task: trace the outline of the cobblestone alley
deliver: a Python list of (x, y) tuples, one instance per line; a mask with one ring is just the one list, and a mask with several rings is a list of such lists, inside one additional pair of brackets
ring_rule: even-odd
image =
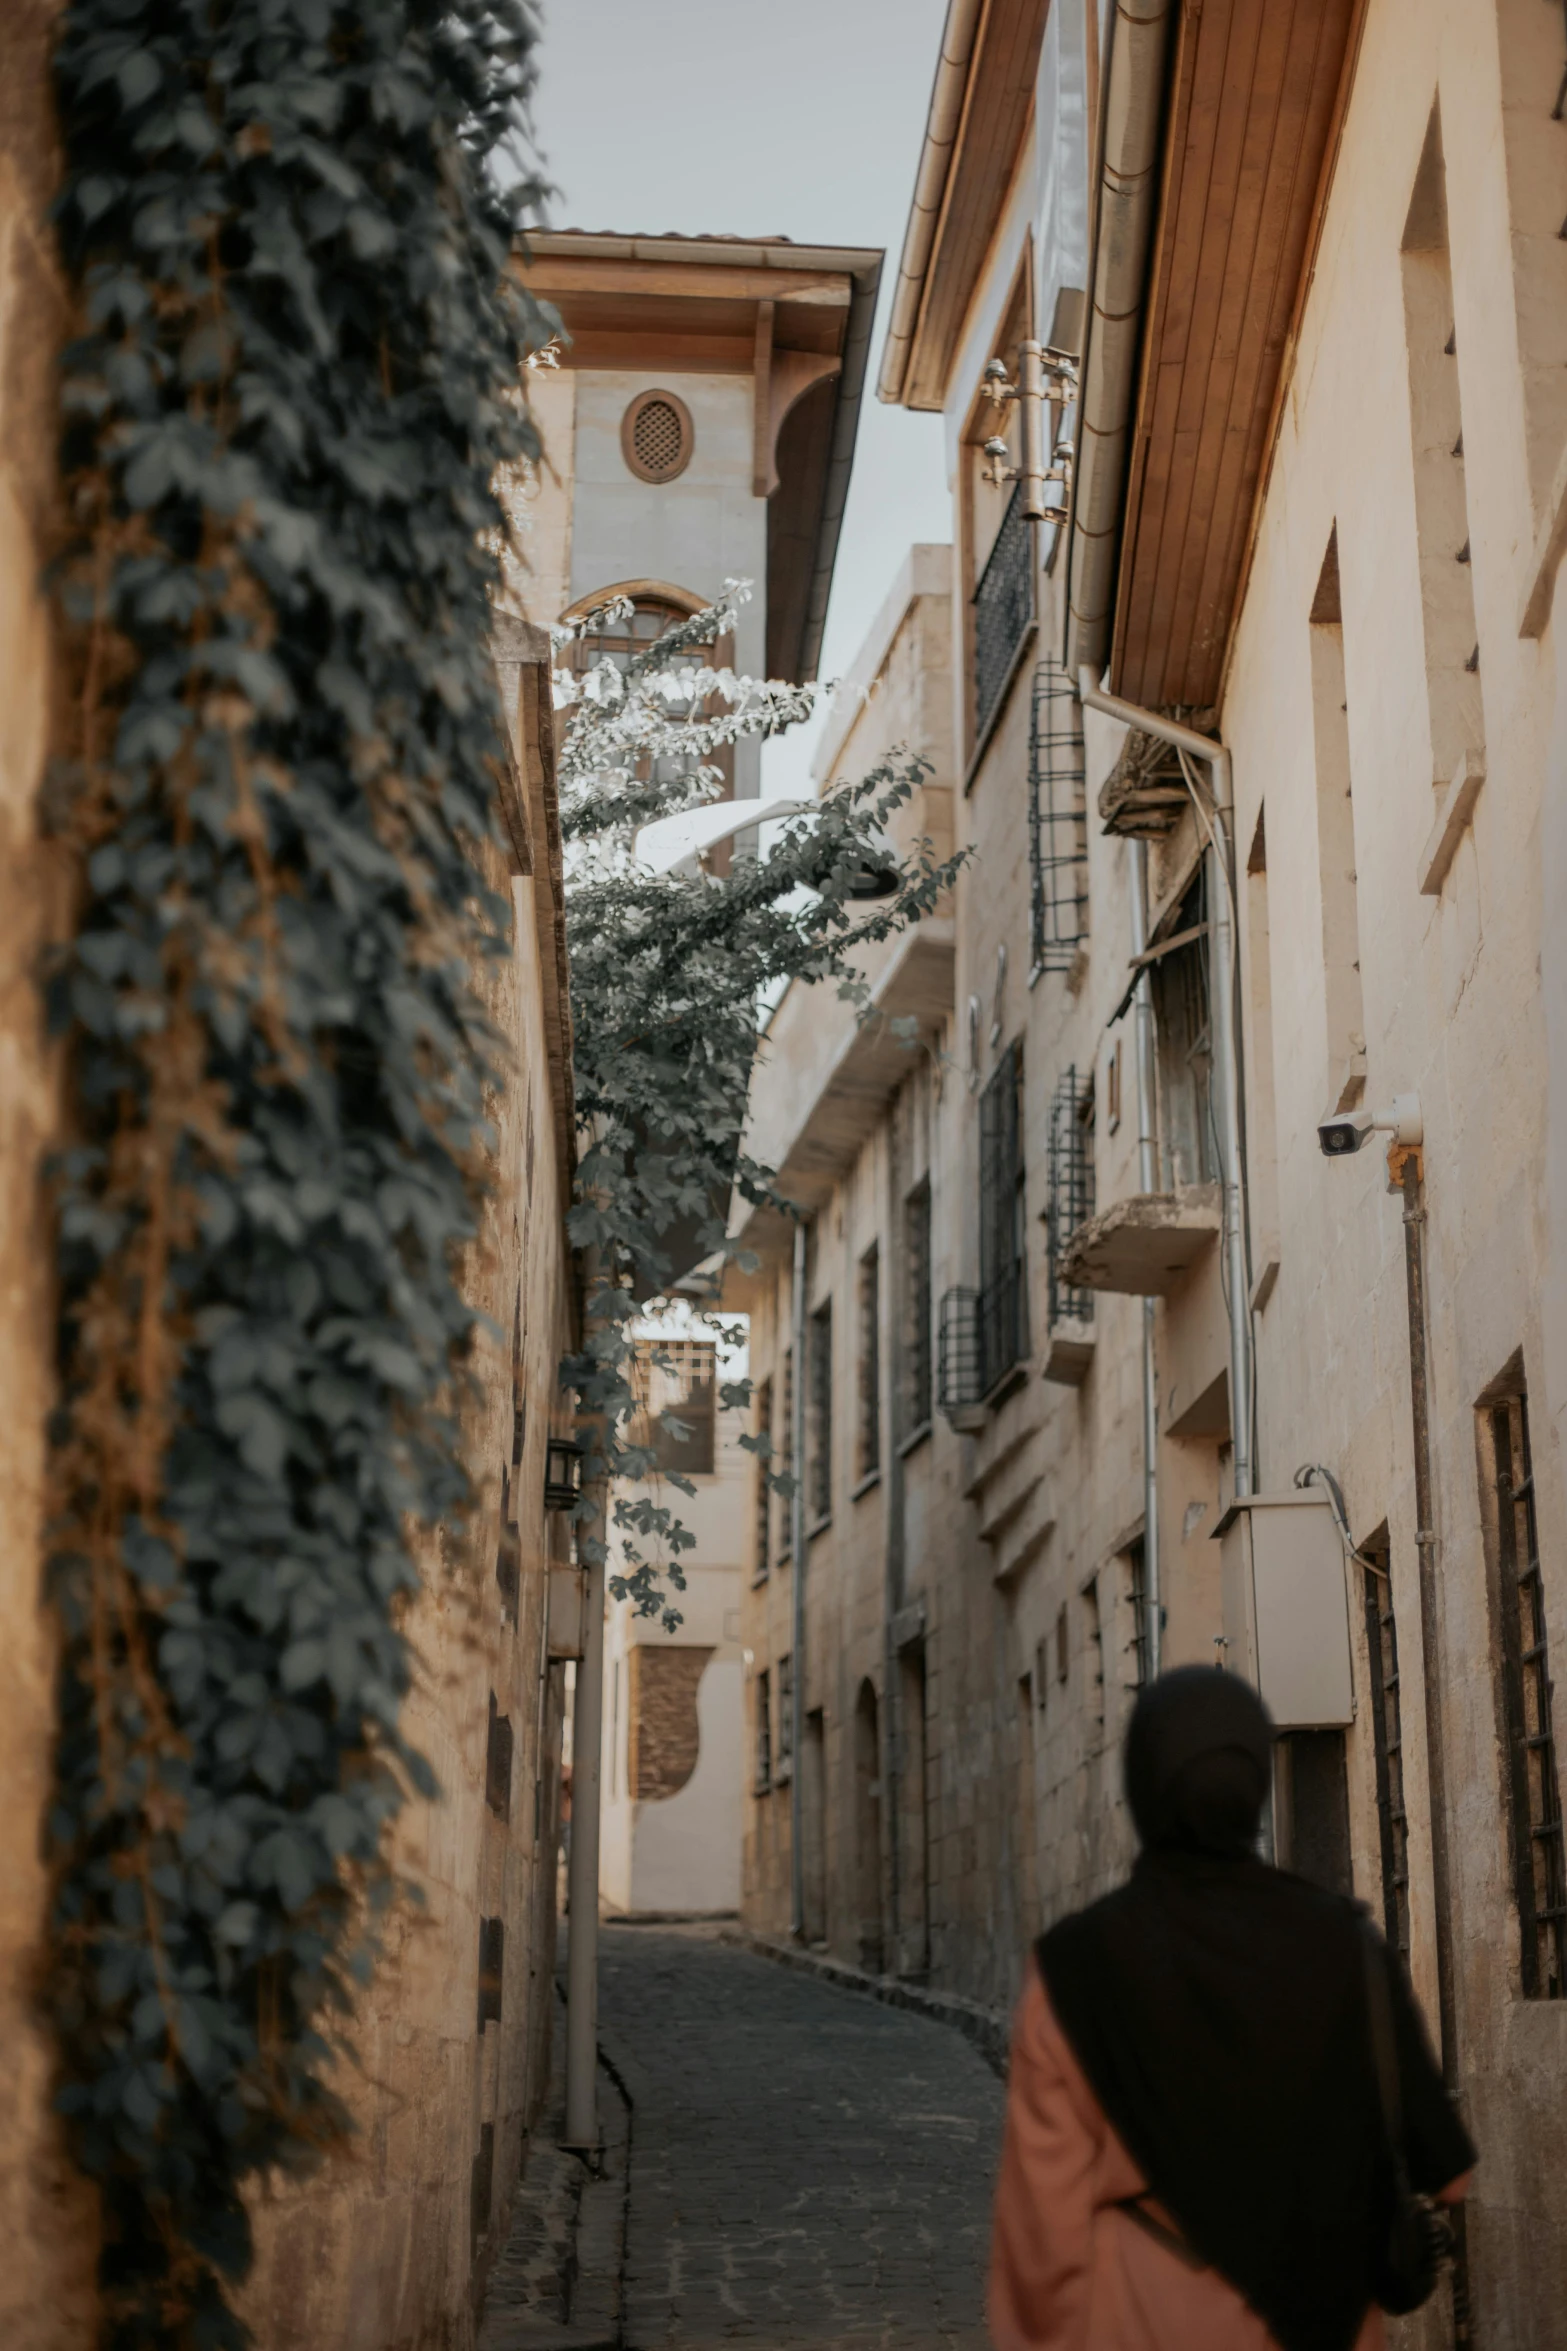
[(1003, 2085), (959, 2032), (726, 1945), (704, 1932), (614, 1926), (603, 1931), (600, 2037), (634, 2101), (625, 2314), (629, 2351), (731, 2343), (832, 2346), (838, 2351), (984, 2346), (982, 2298), (991, 2188), (999, 2144)]

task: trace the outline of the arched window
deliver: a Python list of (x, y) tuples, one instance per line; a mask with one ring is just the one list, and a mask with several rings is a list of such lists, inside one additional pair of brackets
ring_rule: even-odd
[[(570, 667), (584, 673), (605, 657), (622, 664), (644, 652), (668, 630), (703, 609), (706, 599), (660, 581), (633, 580), (608, 585), (576, 600), (561, 617), (568, 625), (618, 598), (628, 598), (634, 607), (630, 616), (605, 629), (593, 631), (575, 640), (570, 650)], [(711, 645), (692, 647), (689, 658), (712, 667), (726, 667), (733, 661), (732, 637), (727, 635)]]

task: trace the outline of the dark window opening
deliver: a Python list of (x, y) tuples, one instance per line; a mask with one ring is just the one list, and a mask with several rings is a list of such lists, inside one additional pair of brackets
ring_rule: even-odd
[(762, 1381), (757, 1391), (757, 1435), (768, 1442), (768, 1450), (757, 1457), (756, 1470), (754, 1581), (761, 1582), (769, 1576), (771, 1559), (771, 1519), (773, 1495), (769, 1474), (780, 1466), (775, 1458), (772, 1406), (772, 1382)]
[(984, 1395), (1027, 1354), (1028, 1330), (1026, 1286), (1025, 1175), (1022, 1148), (1022, 1050), (1016, 1042), (1006, 1050), (980, 1101), (980, 1284), (978, 1298), (979, 1376)]
[(478, 2028), (481, 2034), (487, 2023), (501, 2021), (502, 2012), (505, 1938), (504, 1921), (499, 1918), (484, 1917), (480, 1919), (478, 1993)]
[(874, 1247), (860, 1260), (859, 1309), (858, 1475), (863, 1480), (876, 1473), (880, 1465), (880, 1272), (878, 1248)]
[(1095, 1103), (1092, 1077), (1081, 1078), (1073, 1065), (1059, 1079), (1051, 1101), (1046, 1222), (1049, 1263), (1049, 1314), (1052, 1327), (1064, 1320), (1093, 1321), (1094, 1292), (1069, 1286), (1061, 1279), (1060, 1264), (1072, 1236), (1094, 1213), (1094, 1159)]
[(1408, 1827), (1404, 1788), (1401, 1696), (1397, 1633), (1392, 1594), (1388, 1540), (1385, 1529), (1361, 1546), (1362, 1554), (1376, 1564), (1364, 1570), (1364, 1602), (1370, 1672), (1372, 1725), (1374, 1740), (1384, 1929), (1388, 1942), (1408, 1961), (1410, 1950)]
[(974, 665), (974, 722), (976, 747), (982, 741), (998, 709), (1034, 620), (1034, 549), (1031, 525), (1023, 517), (1020, 485), (1014, 489), (972, 598)]
[(766, 1793), (772, 1785), (773, 1753), (769, 1672), (765, 1668), (758, 1673), (756, 1681), (755, 1746), (754, 1759), (754, 1789), (757, 1794)]
[(489, 1698), (489, 1716), (486, 1767), (486, 1804), (503, 1820), (509, 1820), (510, 1812), (513, 1754), (513, 1734), (509, 1718), (498, 1712), (493, 1691)]
[(818, 1308), (811, 1318), (809, 1334), (808, 1391), (810, 1421), (807, 1470), (809, 1514), (813, 1529), (830, 1519), (832, 1502), (832, 1312), (830, 1300)]
[(930, 1423), (933, 1403), (931, 1193), (928, 1180), (909, 1195), (905, 1204), (906, 1235), (907, 1325), (905, 1335), (908, 1431), (911, 1435)]
[(1489, 1415), (1494, 1461), (1504, 1685), (1506, 1703), (1515, 1887), (1520, 1922), (1522, 1987), (1525, 1997), (1555, 1999), (1567, 1996), (1567, 1876), (1564, 1872), (1563, 1825), (1526, 1399), (1521, 1393), (1494, 1406)]
[[(1154, 961), (1151, 970), (1157, 1028), (1161, 1155), (1165, 1188), (1218, 1181), (1219, 1160), (1212, 1087), (1212, 1050), (1207, 939), (1200, 936)], [(1199, 871), (1170, 927), (1170, 936), (1198, 928), (1207, 921), (1205, 876)]]

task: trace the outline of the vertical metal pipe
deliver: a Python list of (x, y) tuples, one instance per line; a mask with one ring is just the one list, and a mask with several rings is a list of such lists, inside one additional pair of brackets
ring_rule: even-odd
[(1242, 1499), (1254, 1491), (1251, 1428), (1251, 1326), (1244, 1215), (1239, 1054), (1236, 1019), (1237, 950), (1233, 869), (1227, 831), (1232, 820), (1228, 754), (1215, 750), (1211, 765), (1214, 789), (1213, 840), (1209, 852), (1209, 916), (1213, 948), (1210, 1010), (1214, 1047), (1214, 1069), (1219, 1081), (1219, 1135), (1223, 1197), (1223, 1241), (1230, 1342), (1230, 1409), (1234, 1494)]
[[(904, 1259), (898, 1105), (895, 1101), (886, 1132), (886, 1212), (883, 1222), (886, 1262), (878, 1288), (878, 1313), (886, 1312), (891, 1344), (877, 1346), (887, 1383), (886, 1458), (882, 1469), (884, 1505), (884, 1782), (886, 1786), (889, 1927), (883, 1964), (890, 1974), (904, 1973), (902, 1886), (904, 1734), (901, 1684), (895, 1625), (904, 1594), (904, 1529), (903, 1386), (898, 1342), (903, 1306)], [(871, 1408), (881, 1410), (879, 1395)]]
[[(1158, 1518), (1158, 1400), (1155, 1343), (1155, 1299), (1146, 1296), (1142, 1300), (1142, 1355), (1145, 1636), (1149, 1678), (1159, 1673), (1162, 1647), (1162, 1612)], [(1138, 1122), (1139, 1188), (1145, 1195), (1159, 1190), (1155, 1117), (1154, 1023), (1150, 976), (1146, 965), (1139, 972), (1133, 998)], [(1131, 864), (1131, 929), (1134, 957), (1146, 950), (1146, 843), (1133, 840)]]
[[(1406, 1147), (1401, 1168), (1410, 1358), (1410, 1376), (1422, 1665), (1439, 2023), (1443, 2077), (1450, 2093), (1457, 2096), (1459, 2081), (1446, 1759), (1443, 1729), (1443, 1681), (1432, 1477), (1424, 1235), (1427, 1219), (1423, 1196), (1422, 1151)], [(1473, 2343), (1464, 2212), (1461, 2204), (1449, 2214), (1454, 2233), (1453, 2298), (1453, 2342), (1460, 2347)]]
[[(586, 1556), (584, 1637), (577, 1671), (573, 1725), (573, 1770), (569, 1888), (565, 2113), (564, 2146), (590, 2152), (600, 2145), (596, 2103), (598, 1914), (606, 1549), (605, 1485), (602, 1473), (596, 1484), (597, 1506), (592, 1517), (582, 1522), (581, 1550)], [(601, 1434), (595, 1444), (602, 1465), (605, 1448)]]
[(791, 1839), (791, 1934), (797, 1941), (805, 1938), (804, 1773), (803, 1733), (804, 1715), (806, 1415), (807, 1235), (804, 1220), (796, 1221), (793, 1250), (791, 1448), (791, 1627), (792, 1661), (790, 1702), (791, 1764), (790, 1801)]

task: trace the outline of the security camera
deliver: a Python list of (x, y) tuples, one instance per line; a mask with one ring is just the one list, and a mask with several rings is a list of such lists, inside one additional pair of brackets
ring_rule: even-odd
[(1400, 1145), (1415, 1146), (1423, 1142), (1423, 1125), (1418, 1098), (1414, 1093), (1395, 1096), (1390, 1107), (1381, 1110), (1359, 1109), (1331, 1117), (1317, 1126), (1319, 1146), (1324, 1156), (1333, 1157), (1357, 1153), (1373, 1133), (1388, 1133)]
[(1349, 1113), (1337, 1115), (1321, 1123), (1318, 1128), (1319, 1145), (1324, 1155), (1330, 1157), (1358, 1153), (1373, 1131), (1372, 1114), (1369, 1109), (1360, 1109)]

